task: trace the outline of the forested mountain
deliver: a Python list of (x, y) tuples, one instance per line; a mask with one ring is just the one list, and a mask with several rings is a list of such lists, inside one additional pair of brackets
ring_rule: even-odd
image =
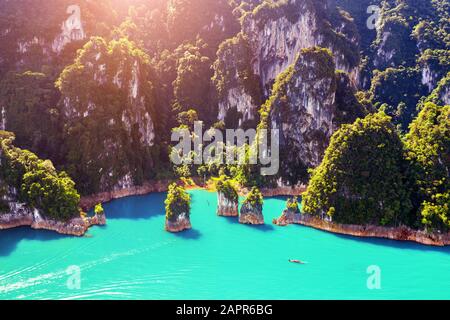
[[(352, 157), (337, 141), (359, 144), (366, 140), (353, 137), (355, 131), (368, 131), (367, 143), (374, 143), (375, 160), (363, 159), (369, 166), (389, 162), (388, 167), (378, 169), (382, 177), (396, 167), (390, 179), (381, 181), (378, 186), (382, 188), (393, 183), (403, 191), (387, 196), (382, 192), (370, 198), (371, 222), (389, 224), (414, 211), (410, 224), (420, 225), (418, 213), (423, 211), (425, 223), (435, 225), (433, 216), (448, 217), (448, 121), (448, 111), (442, 106), (450, 104), (450, 0), (99, 0), (95, 1), (37, 0), (0, 0), (0, 129), (14, 133), (16, 147), (29, 150), (41, 158), (50, 159), (56, 169), (67, 172), (82, 195), (133, 187), (151, 179), (174, 178), (178, 176), (227, 174), (236, 178), (243, 184), (292, 185), (309, 183), (312, 169), (316, 168), (308, 195), (310, 212), (331, 212), (342, 209), (337, 218), (346, 222), (345, 210), (358, 210), (370, 204), (362, 203), (342, 207), (341, 199), (350, 196), (348, 182), (376, 192), (371, 180), (345, 179), (346, 165), (336, 175), (328, 166), (337, 157)], [(196, 119), (202, 120), (207, 128), (275, 128), (281, 131), (281, 169), (277, 176), (263, 179), (254, 177), (254, 170), (248, 167), (186, 166), (174, 168), (169, 159), (171, 129), (180, 126), (188, 126)], [(420, 128), (439, 118), (440, 146), (434, 151), (422, 151), (425, 131)], [(434, 165), (444, 183), (436, 187), (421, 169), (425, 165), (430, 165), (419, 152), (445, 160)], [(321, 190), (322, 179), (329, 179), (329, 173), (344, 190), (342, 196), (331, 201), (330, 189)], [(375, 199), (386, 196), (392, 206), (387, 217), (375, 216), (376, 210), (384, 210)], [(384, 143), (383, 154), (376, 154), (377, 145)], [(432, 112), (443, 113), (438, 117), (426, 121)], [(2, 170), (6, 170), (9, 162), (1, 161)], [(437, 188), (433, 191), (423, 185), (428, 183)], [(411, 164), (417, 177), (408, 169)], [(363, 175), (368, 170), (358, 167)], [(426, 181), (417, 186), (415, 180)], [(358, 197), (370, 196), (362, 192)]]

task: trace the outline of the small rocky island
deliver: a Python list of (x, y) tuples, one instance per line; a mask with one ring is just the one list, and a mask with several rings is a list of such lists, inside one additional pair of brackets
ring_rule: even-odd
[(263, 196), (258, 188), (254, 187), (247, 196), (242, 205), (239, 218), (239, 222), (242, 224), (260, 225), (264, 225), (264, 219), (262, 211), (263, 205)]
[(165, 231), (176, 233), (191, 229), (190, 214), (191, 198), (189, 194), (185, 190), (185, 189), (179, 186), (175, 182), (169, 186), (167, 197), (165, 201), (166, 216)]
[(301, 214), (298, 202), (298, 197), (287, 199), (286, 208), (278, 219), (274, 219), (273, 222), (275, 225), (282, 226), (286, 226), (290, 224), (298, 224), (301, 217)]
[(227, 217), (239, 217), (238, 205), (239, 207), (239, 199), (237, 191), (233, 184), (231, 180), (222, 175), (216, 183), (216, 187), (218, 196), (218, 202), (217, 215)]

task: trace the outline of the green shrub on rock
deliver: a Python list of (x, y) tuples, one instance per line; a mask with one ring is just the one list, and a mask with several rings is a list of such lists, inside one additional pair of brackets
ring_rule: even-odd
[(427, 103), (422, 110), (417, 118), (411, 123), (410, 131), (405, 140), (406, 147), (408, 151), (408, 156), (414, 166), (415, 180), (418, 190), (418, 194), (416, 198), (419, 208), (419, 217), (422, 223), (429, 228), (446, 231), (450, 228), (450, 181), (449, 177), (450, 167), (450, 106), (440, 107), (432, 103)]
[(250, 192), (245, 199), (243, 203), (244, 205), (247, 204), (251, 205), (253, 207), (259, 207), (263, 205), (263, 196), (259, 189), (257, 187), (253, 187)]
[(358, 120), (353, 124), (344, 126), (334, 134), (322, 164), (314, 171), (308, 188), (303, 198), (303, 211), (309, 214), (332, 217), (335, 222), (347, 224), (399, 225), (404, 224), (410, 225), (415, 222), (412, 216), (411, 189), (408, 183), (407, 163), (404, 154), (403, 144), (389, 117), (381, 112)]
[(298, 199), (299, 198), (295, 197), (287, 200), (286, 208), (290, 211), (294, 212), (299, 214), (300, 212), (299, 206)]
[(216, 187), (217, 191), (225, 195), (226, 198), (230, 200), (235, 202), (238, 201), (238, 194), (232, 180), (226, 178), (228, 177), (222, 175), (216, 183)]
[(190, 214), (191, 202), (191, 198), (189, 194), (183, 188), (179, 186), (175, 183), (172, 183), (169, 187), (167, 198), (165, 201), (166, 217), (168, 220), (173, 221), (177, 219), (179, 215), (184, 213), (189, 216)]

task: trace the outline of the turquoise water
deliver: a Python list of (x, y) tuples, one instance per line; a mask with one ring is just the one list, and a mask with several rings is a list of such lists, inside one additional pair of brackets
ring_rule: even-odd
[[(285, 198), (266, 199), (264, 213), (267, 225), (260, 227), (239, 225), (235, 219), (218, 217), (214, 214), (217, 203), (216, 194), (203, 191), (192, 191), (193, 199), (192, 222), (194, 230), (177, 235), (164, 232), (164, 194), (125, 198), (104, 205), (108, 220), (107, 227), (93, 227), (86, 238), (67, 237), (44, 231), (34, 231), (27, 228), (0, 231), (0, 299), (268, 299), (416, 299), (450, 299), (450, 248), (435, 248), (408, 243), (380, 240), (366, 240), (336, 235), (300, 226), (278, 227), (271, 225), (272, 218), (279, 216), (285, 205)], [(367, 267), (377, 265), (381, 271), (380, 279), (381, 289), (369, 290), (367, 286)], [(68, 280), (73, 280), (66, 270), (75, 265), (80, 271), (80, 286), (68, 286)], [(289, 258), (307, 261), (305, 265), (290, 264)]]

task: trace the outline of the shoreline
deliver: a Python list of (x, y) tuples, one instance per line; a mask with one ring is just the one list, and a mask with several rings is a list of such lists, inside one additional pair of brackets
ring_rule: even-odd
[[(100, 203), (106, 203), (115, 200), (127, 197), (148, 195), (152, 193), (156, 193), (167, 192), (169, 185), (175, 181), (172, 180), (162, 180), (158, 181), (149, 181), (140, 186), (135, 186), (127, 188), (115, 190), (108, 192), (103, 192), (87, 196), (82, 196), (80, 202), (80, 207), (84, 210), (88, 211), (96, 205)], [(301, 196), (306, 190), (306, 186), (299, 186), (295, 187), (288, 187), (266, 188), (260, 189), (264, 197), (291, 196)], [(198, 179), (194, 179), (195, 185), (185, 186), (189, 190), (197, 189), (215, 192), (214, 188), (207, 184), (202, 183)], [(247, 194), (249, 190), (243, 189), (239, 192), (241, 196)]]
[[(410, 241), (424, 245), (441, 247), (450, 245), (450, 233), (444, 234), (430, 233), (420, 230), (414, 230), (407, 227), (391, 228), (387, 227), (373, 226), (344, 225), (328, 222), (312, 216), (306, 215), (301, 215), (302, 219), (284, 224), (298, 224), (331, 233), (352, 236), (358, 238), (375, 238), (402, 241)], [(174, 181), (168, 180), (163, 181), (150, 181), (141, 186), (137, 186), (129, 188), (82, 197), (80, 204), (83, 209), (87, 210), (98, 204), (130, 196), (134, 196), (145, 195), (153, 193), (166, 192), (169, 185)], [(306, 190), (306, 186), (299, 186), (295, 187), (286, 187), (268, 188), (260, 189), (264, 197), (291, 196), (301, 196)], [(208, 185), (204, 185), (197, 180), (195, 185), (186, 187), (189, 189), (200, 189), (208, 191), (215, 191)], [(239, 193), (244, 194), (249, 190), (243, 189)]]
[[(301, 214), (296, 217), (282, 215), (279, 219), (274, 219), (274, 224), (281, 226), (292, 224), (297, 224), (332, 233), (351, 236), (358, 238), (376, 238), (400, 241), (410, 241), (424, 245), (441, 247), (450, 245), (450, 234), (428, 233), (422, 230), (416, 230), (406, 227), (398, 227), (398, 228), (375, 226), (344, 225), (326, 221), (314, 216)], [(93, 225), (106, 225), (106, 218), (97, 216), (85, 218), (75, 218), (67, 222), (61, 222), (48, 219), (37, 218), (36, 214), (30, 211), (0, 215), (0, 230), (3, 230), (26, 226), (36, 229), (53, 231), (64, 235), (83, 236)], [(162, 180), (160, 181), (149, 181), (140, 186), (136, 186), (82, 197), (80, 201), (80, 207), (84, 210), (88, 211), (96, 205), (131, 196), (141, 196), (156, 193), (166, 192), (173, 180)], [(260, 190), (264, 197), (291, 196), (301, 196), (306, 190), (306, 186), (298, 186), (293, 188), (289, 187), (265, 188)], [(188, 189), (198, 189), (210, 191), (215, 191), (208, 185), (204, 185), (196, 181), (195, 185), (187, 186)], [(248, 190), (242, 189), (240, 193), (245, 194)]]
[(36, 211), (28, 210), (13, 214), (4, 214), (0, 215), (0, 230), (6, 230), (21, 227), (29, 227), (35, 230), (42, 230), (53, 231), (59, 234), (63, 235), (81, 237), (85, 235), (89, 229), (91, 227), (95, 225), (106, 225), (106, 217), (103, 215), (97, 215), (90, 217), (77, 217), (65, 222), (44, 218)]
[(84, 210), (88, 211), (96, 205), (100, 203), (106, 203), (114, 200), (132, 196), (139, 196), (148, 195), (152, 193), (158, 193), (167, 191), (169, 186), (173, 181), (169, 180), (163, 180), (159, 181), (150, 181), (146, 182), (141, 186), (135, 186), (127, 188), (115, 190), (107, 192), (103, 192), (87, 196), (82, 196), (80, 200), (80, 207)]
[(299, 214), (294, 216), (288, 216), (282, 215), (279, 219), (274, 220), (274, 224), (281, 226), (286, 226), (290, 224), (296, 224), (335, 234), (351, 236), (357, 238), (372, 238), (385, 239), (399, 241), (408, 241), (430, 246), (442, 247), (450, 245), (450, 232), (446, 234), (434, 233), (428, 233), (423, 230), (415, 230), (405, 226), (397, 227), (387, 227), (367, 225), (363, 226), (359, 225), (347, 225), (330, 222), (320, 219), (320, 218), (305, 214)]

